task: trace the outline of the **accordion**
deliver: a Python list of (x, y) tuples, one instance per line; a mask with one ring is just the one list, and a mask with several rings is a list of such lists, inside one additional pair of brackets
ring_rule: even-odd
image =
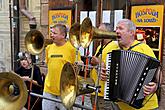
[(142, 105), (144, 98), (143, 91), (142, 87), (150, 82), (154, 79), (159, 66), (160, 66), (160, 61), (156, 59), (143, 54), (138, 52), (133, 51), (119, 50), (115, 50), (109, 53), (108, 53), (107, 57), (106, 66), (108, 78), (107, 77), (107, 82), (105, 83), (104, 98), (105, 100), (116, 101), (120, 100), (126, 103), (135, 108), (140, 108), (144, 105)]

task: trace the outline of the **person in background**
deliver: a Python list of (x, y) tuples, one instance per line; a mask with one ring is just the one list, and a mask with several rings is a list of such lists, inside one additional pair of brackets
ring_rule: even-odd
[[(60, 99), (60, 84), (61, 72), (63, 67), (66, 62), (73, 64), (77, 61), (76, 60), (80, 61), (81, 60), (80, 53), (78, 55), (78, 59), (76, 59), (76, 48), (73, 47), (70, 42), (66, 40), (67, 33), (67, 29), (65, 25), (61, 24), (55, 24), (50, 30), (50, 36), (53, 41), (54, 42), (46, 47), (45, 56), (46, 63), (48, 68), (48, 72), (45, 79), (43, 96), (49, 98)], [(52, 101), (44, 99), (43, 98), (42, 104), (43, 110), (66, 110), (62, 103), (59, 103)]]
[[(42, 87), (43, 83), (41, 74), (40, 69), (38, 66), (32, 64), (32, 62), (31, 55), (29, 53), (25, 52), (19, 52), (18, 55), (19, 59), (18, 60), (20, 63), (20, 67), (15, 71), (18, 75), (22, 76), (21, 77), (25, 82), (28, 90), (31, 90), (31, 92), (39, 94), (42, 94)], [(38, 110), (42, 110), (42, 103), (41, 99), (35, 96), (30, 96), (30, 105), (30, 109)], [(26, 104), (25, 107), (27, 110), (28, 108), (28, 101), (29, 99), (28, 99)], [(32, 73), (32, 69), (33, 71), (33, 77), (31, 77)], [(31, 85), (32, 82), (32, 88), (30, 87)]]
[(152, 48), (158, 49), (159, 47), (159, 34), (156, 30), (152, 29), (154, 30), (150, 29), (146, 29), (146, 35), (147, 33), (146, 39), (146, 43)]
[[(102, 55), (102, 61), (106, 63), (106, 61), (105, 60), (108, 52), (111, 51), (111, 48), (115, 48), (117, 46), (116, 41), (112, 41), (111, 39), (100, 39), (102, 40), (98, 40), (103, 43), (100, 46), (99, 44), (99, 46), (98, 46), (95, 54), (92, 58), (91, 60), (91, 64), (94, 66), (99, 65), (100, 61), (99, 56), (100, 58), (101, 53)], [(111, 109), (110, 105), (112, 104), (108, 101), (105, 101), (104, 98), (104, 91), (105, 81), (103, 81), (99, 79), (98, 78), (98, 74), (99, 74), (96, 69), (93, 69), (90, 74), (90, 76), (95, 82), (96, 83), (98, 79), (99, 81), (99, 85), (101, 86), (100, 91), (98, 94), (97, 103), (98, 103), (97, 106), (97, 110), (101, 110), (105, 109), (103, 110), (107, 109), (107, 110)], [(100, 24), (100, 25), (98, 29), (105, 31), (113, 32), (111, 31), (113, 31), (113, 27), (112, 24), (107, 23), (104, 23)], [(94, 105), (95, 99), (95, 94), (94, 92), (91, 96), (92, 105)], [(102, 49), (101, 46), (102, 45)]]
[[(116, 28), (117, 38), (118, 46), (112, 49), (113, 50), (121, 49), (124, 50), (130, 50), (142, 53), (151, 57), (156, 58), (152, 49), (146, 44), (139, 41), (135, 40), (136, 28), (135, 24), (130, 20), (128, 19), (121, 19), (117, 24)], [(152, 82), (150, 82), (146, 85), (143, 88), (143, 92), (144, 96), (146, 96), (144, 100), (145, 101), (147, 100), (149, 101), (139, 110), (157, 110), (158, 108), (158, 101), (157, 96), (155, 92), (157, 89), (157, 82), (160, 80), (156, 79), (156, 81)], [(127, 104), (122, 102), (118, 102), (118, 105), (121, 110), (134, 110), (136, 109), (132, 107)], [(106, 81), (107, 77), (105, 72), (103, 70), (101, 73), (101, 80)], [(150, 97), (151, 97), (149, 100), (148, 99)], [(152, 97), (150, 96), (152, 95), (153, 95)], [(161, 75), (161, 72), (160, 73)]]

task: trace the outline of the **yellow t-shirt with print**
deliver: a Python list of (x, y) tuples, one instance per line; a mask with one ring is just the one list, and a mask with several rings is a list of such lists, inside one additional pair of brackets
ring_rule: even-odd
[[(156, 58), (153, 51), (149, 46), (144, 43), (142, 43), (132, 48), (131, 50), (142, 53), (149, 56)], [(137, 110), (146, 110), (153, 109), (158, 107), (158, 103), (157, 96), (155, 93), (151, 98), (150, 100), (149, 97), (152, 95), (147, 96), (143, 102), (145, 102), (149, 99), (149, 101), (140, 109)], [(122, 110), (136, 110), (136, 109), (132, 107), (127, 104), (122, 102), (118, 102), (119, 108)], [(138, 41), (133, 41), (135, 42), (131, 45), (133, 46), (137, 44), (138, 43), (140, 42)], [(123, 50), (127, 50), (126, 48)]]
[[(60, 84), (61, 72), (63, 67), (66, 62), (70, 62), (72, 64), (75, 62), (76, 58), (76, 50), (71, 44), (68, 40), (63, 46), (56, 46), (56, 44), (51, 44), (46, 47), (46, 54), (45, 59), (47, 64), (48, 70), (48, 72), (45, 79), (44, 90), (44, 92), (50, 93), (54, 95), (60, 95)], [(80, 59), (80, 52), (78, 56), (79, 61)]]
[[(118, 45), (116, 41), (113, 41), (109, 43), (102, 51), (102, 61), (104, 61), (105, 63), (106, 57), (108, 52), (113, 51), (111, 50), (118, 47)], [(90, 76), (94, 81), (96, 83), (98, 77), (97, 70), (96, 69), (92, 69), (91, 74), (90, 72)], [(100, 91), (102, 91), (98, 93), (98, 96), (104, 96), (104, 89), (105, 81), (103, 81), (99, 80), (99, 85), (101, 86)], [(98, 46), (96, 52), (97, 54), (101, 46)], [(93, 94), (94, 96), (94, 93)]]

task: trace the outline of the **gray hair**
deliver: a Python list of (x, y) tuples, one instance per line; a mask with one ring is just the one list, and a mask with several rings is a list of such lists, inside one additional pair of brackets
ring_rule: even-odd
[(122, 22), (123, 23), (124, 22), (126, 24), (127, 28), (129, 31), (133, 31), (135, 34), (136, 30), (136, 26), (131, 20), (127, 19), (123, 19), (119, 21), (118, 24)]
[(55, 25), (50, 28), (59, 28), (60, 32), (65, 34), (65, 39), (67, 35), (67, 27), (63, 24), (55, 24)]

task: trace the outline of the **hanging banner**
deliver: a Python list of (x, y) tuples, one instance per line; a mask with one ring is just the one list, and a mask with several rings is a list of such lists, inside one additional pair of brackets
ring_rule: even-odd
[[(72, 10), (49, 10), (49, 34), (50, 32), (50, 28), (56, 24), (65, 24), (69, 32), (69, 28), (71, 27), (71, 20), (72, 14)], [(50, 34), (49, 37), (50, 39)]]
[[(132, 6), (131, 13), (131, 20), (136, 24), (137, 28), (137, 40), (140, 39), (140, 40), (143, 39), (145, 43), (147, 43), (153, 50), (158, 59), (161, 60), (162, 42), (163, 26), (163, 22), (164, 6), (162, 5), (144, 5), (146, 6), (140, 5), (142, 6)], [(138, 34), (141, 33), (143, 34)]]

